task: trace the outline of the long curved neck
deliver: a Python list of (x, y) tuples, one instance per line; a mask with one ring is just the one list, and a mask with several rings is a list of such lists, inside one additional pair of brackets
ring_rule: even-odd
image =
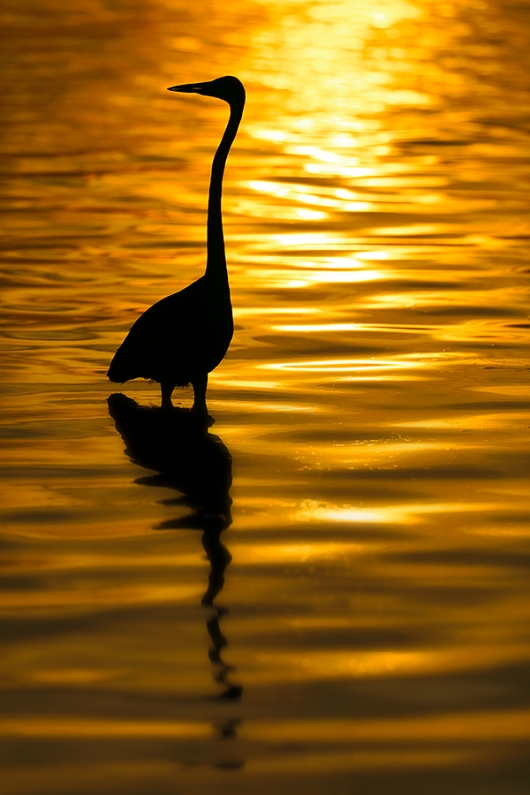
[(232, 144), (235, 138), (243, 113), (244, 101), (229, 105), (231, 110), (229, 120), (226, 128), (213, 160), (212, 166), (208, 205), (207, 238), (207, 255), (206, 276), (227, 281), (227, 274), (221, 206), (222, 194), (222, 183), (226, 161)]

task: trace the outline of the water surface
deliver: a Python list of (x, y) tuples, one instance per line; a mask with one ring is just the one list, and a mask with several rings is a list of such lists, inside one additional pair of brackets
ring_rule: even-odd
[[(530, 175), (529, 8), (526, 2), (461, 2), (322, 0), (187, 4), (178, 0), (79, 0), (67, 6), (54, 0), (7, 0), (3, 14), (7, 34), (2, 75), (3, 117), (2, 352), (1, 708), (3, 782), (9, 795), (112, 793), (388, 793), (523, 795), (528, 784), (529, 688), (528, 508), (529, 432), (528, 188)], [(105, 378), (109, 360), (135, 317), (153, 302), (199, 277), (204, 267), (206, 198), (211, 158), (226, 119), (226, 107), (212, 99), (167, 93), (166, 86), (236, 73), (247, 85), (248, 107), (226, 171), (224, 213), (236, 332), (228, 357), (210, 378), (209, 406), (216, 423), (208, 430), (188, 426), (178, 411), (169, 426), (157, 410), (159, 388), (146, 382), (127, 383), (120, 398)], [(189, 408), (192, 396), (182, 389), (175, 401)]]

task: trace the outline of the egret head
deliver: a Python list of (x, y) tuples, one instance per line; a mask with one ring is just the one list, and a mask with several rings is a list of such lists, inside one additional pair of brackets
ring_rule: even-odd
[(243, 103), (245, 99), (245, 91), (242, 83), (238, 78), (231, 76), (225, 76), (208, 82), (196, 83), (175, 86), (168, 88), (168, 90), (183, 93), (196, 93), (221, 99), (227, 102), (231, 105), (234, 103)]

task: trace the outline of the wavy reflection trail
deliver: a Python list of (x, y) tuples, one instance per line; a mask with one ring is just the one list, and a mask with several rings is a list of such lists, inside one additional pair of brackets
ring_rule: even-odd
[[(201, 541), (210, 565), (208, 585), (200, 603), (210, 609), (206, 625), (212, 644), (208, 654), (213, 668), (213, 678), (223, 689), (217, 698), (235, 701), (241, 698), (243, 688), (230, 680), (231, 667), (222, 660), (222, 650), (228, 645), (220, 627), (220, 621), (228, 612), (227, 608), (217, 606), (214, 602), (224, 586), (225, 571), (231, 560), (231, 555), (221, 540), (221, 533), (231, 525), (231, 499), (229, 493), (232, 480), (231, 455), (219, 437), (208, 432), (207, 421), (189, 410), (176, 408), (170, 410), (152, 407), (143, 407), (118, 392), (108, 398), (109, 412), (126, 446), (126, 453), (133, 463), (157, 473), (135, 480), (140, 485), (170, 488), (180, 493), (178, 497), (164, 501), (165, 505), (185, 506), (193, 510), (193, 514), (161, 522), (155, 529), (199, 529), (203, 533)], [(223, 738), (236, 737), (239, 719), (230, 718), (215, 724), (215, 730)], [(244, 763), (234, 763), (230, 766), (240, 766)]]

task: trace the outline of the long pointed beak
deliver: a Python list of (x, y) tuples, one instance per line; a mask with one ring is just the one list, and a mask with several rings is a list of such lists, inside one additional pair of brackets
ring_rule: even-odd
[(167, 90), (183, 93), (201, 93), (204, 83), (193, 83), (191, 84), (187, 84), (170, 87)]

